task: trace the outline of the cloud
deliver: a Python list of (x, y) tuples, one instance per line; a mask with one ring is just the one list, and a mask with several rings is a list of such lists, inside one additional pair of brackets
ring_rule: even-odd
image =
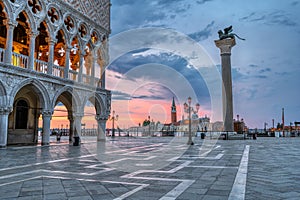
[(197, 0), (196, 3), (199, 4), (205, 4), (205, 3), (213, 1), (214, 0)]
[(285, 12), (287, 11), (277, 10), (279, 11), (275, 11), (264, 14), (257, 12), (253, 12), (248, 15), (244, 17), (240, 18), (240, 21), (253, 22), (260, 22), (267, 25), (274, 25), (291, 26), (295, 26), (298, 24), (292, 19), (291, 19), (288, 13)]
[(210, 24), (209, 24), (202, 30), (201, 31), (190, 34), (189, 33), (189, 37), (190, 37), (195, 40), (197, 41), (201, 41), (206, 39), (210, 37), (212, 34), (212, 30), (215, 23), (213, 20)]
[(121, 91), (113, 90), (112, 93), (112, 99), (115, 100), (130, 100), (132, 99), (131, 95), (130, 95), (126, 93)]

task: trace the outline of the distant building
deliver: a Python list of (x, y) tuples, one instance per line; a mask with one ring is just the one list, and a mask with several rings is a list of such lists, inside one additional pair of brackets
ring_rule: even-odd
[(177, 122), (177, 114), (175, 102), (174, 97), (173, 98), (171, 109), (171, 123), (174, 124)]
[(234, 118), (234, 131), (238, 133), (244, 133), (242, 132), (246, 131), (247, 127), (246, 126), (243, 117), (240, 121), (239, 116), (240, 115), (237, 115), (237, 119), (235, 120)]

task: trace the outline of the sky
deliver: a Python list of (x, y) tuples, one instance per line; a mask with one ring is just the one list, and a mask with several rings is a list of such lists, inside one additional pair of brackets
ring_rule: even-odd
[(207, 115), (213, 121), (222, 121), (221, 100), (221, 80), (220, 76), (221, 62), (219, 49), (215, 46), (214, 41), (218, 39), (217, 31), (233, 25), (233, 32), (246, 39), (245, 41), (236, 39), (236, 45), (232, 49), (231, 61), (232, 71), (234, 117), (238, 114), (245, 120), (247, 126), (251, 128), (263, 128), (265, 121), (271, 127), (273, 118), (276, 122), (281, 122), (281, 109), (285, 108), (285, 124), (296, 121), (300, 121), (300, 94), (298, 89), (300, 81), (300, 58), (299, 54), (300, 38), (300, 0), (258, 0), (248, 1), (230, 0), (224, 1), (218, 0), (111, 0), (112, 5), (111, 10), (110, 63), (106, 71), (106, 88), (112, 90), (112, 109), (119, 115), (118, 126), (123, 127), (136, 126), (149, 116), (151, 120), (169, 123), (172, 100), (173, 96), (177, 105), (177, 118), (181, 119), (186, 113), (182, 110), (183, 104), (190, 95), (192, 99), (192, 105), (200, 103), (199, 117)]

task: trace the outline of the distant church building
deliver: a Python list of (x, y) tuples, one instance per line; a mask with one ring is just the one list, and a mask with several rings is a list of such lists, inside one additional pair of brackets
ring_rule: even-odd
[(173, 98), (171, 109), (171, 123), (173, 124), (177, 123), (177, 114), (175, 102), (174, 97)]
[(110, 0), (87, 0), (83, 1), (77, 0), (25, 0), (21, 1), (13, 0), (0, 0), (0, 148), (10, 144), (36, 144), (38, 140), (38, 126), (40, 116), (42, 120), (42, 145), (48, 145), (50, 138), (50, 124), (55, 107), (60, 101), (67, 109), (71, 141), (74, 135), (80, 137), (81, 129), (81, 121), (84, 114), (84, 107), (89, 100), (94, 106), (96, 111), (96, 119), (98, 123), (98, 140), (105, 140), (105, 124), (110, 112), (111, 92), (105, 89), (105, 68), (108, 63), (108, 40), (110, 32)]

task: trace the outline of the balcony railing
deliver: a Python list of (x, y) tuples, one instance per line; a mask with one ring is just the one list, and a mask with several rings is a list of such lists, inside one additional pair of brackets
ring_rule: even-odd
[(53, 68), (52, 75), (63, 78), (64, 76), (64, 67), (59, 66), (55, 65), (53, 65)]
[(47, 62), (35, 59), (35, 70), (39, 72), (45, 73), (46, 75), (47, 71), (48, 64)]
[[(28, 69), (29, 67), (29, 62), (28, 64), (29, 57), (15, 52), (12, 52), (12, 65), (23, 68)], [(34, 70), (41, 73), (47, 74), (47, 70), (49, 69), (49, 63), (41, 60), (35, 59), (34, 60)], [(98, 86), (98, 83), (100, 79), (95, 77), (94, 79), (89, 75), (83, 74), (82, 75), (82, 83), (88, 84), (89, 85)], [(54, 64), (52, 68), (52, 75), (57, 77), (64, 78), (65, 68), (66, 67), (59, 66)], [(79, 81), (79, 72), (78, 72), (74, 70), (70, 69), (68, 73), (68, 79), (74, 81)], [(0, 62), (4, 64), (5, 58), (5, 49), (0, 48)], [(94, 80), (93, 83), (91, 83), (91, 80)]]
[(12, 64), (15, 66), (23, 68), (28, 68), (28, 56), (27, 56), (13, 52), (12, 53)]
[(78, 72), (73, 70), (69, 70), (69, 79), (74, 81), (78, 81)]
[(1, 48), (0, 49), (0, 62), (4, 62), (5, 50)]

